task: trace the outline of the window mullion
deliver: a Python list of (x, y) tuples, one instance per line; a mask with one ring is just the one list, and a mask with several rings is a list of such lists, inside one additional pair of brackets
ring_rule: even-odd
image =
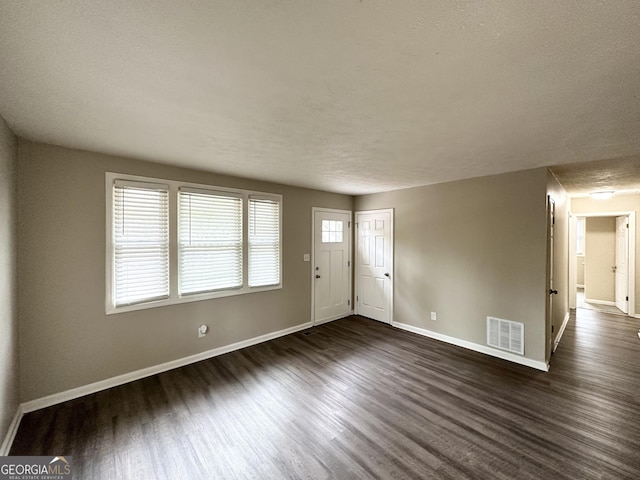
[(249, 239), (248, 241), (249, 233), (249, 212), (248, 208), (249, 200), (248, 202), (249, 196), (245, 194), (243, 197), (243, 204), (242, 213), (243, 217), (242, 228), (242, 269), (243, 289), (249, 288)]
[(176, 186), (171, 184), (169, 194), (169, 234), (170, 250), (169, 254), (170, 282), (170, 299), (175, 300), (179, 299), (179, 294), (178, 285), (179, 287), (178, 266), (179, 259), (178, 250), (178, 208), (177, 203), (178, 190)]

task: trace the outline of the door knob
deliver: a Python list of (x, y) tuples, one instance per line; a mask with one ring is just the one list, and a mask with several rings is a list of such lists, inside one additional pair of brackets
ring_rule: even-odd
[(388, 273), (383, 274), (387, 277), (390, 277), (390, 274)]
[(317, 279), (321, 278), (321, 276), (319, 275), (315, 275), (316, 280)]
[(549, 292), (549, 294), (552, 294), (557, 295), (558, 293), (558, 291), (554, 289), (550, 289)]

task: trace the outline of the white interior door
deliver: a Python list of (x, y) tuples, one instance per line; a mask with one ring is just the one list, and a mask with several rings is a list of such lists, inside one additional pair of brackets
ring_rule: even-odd
[(391, 323), (393, 280), (393, 210), (372, 211), (356, 212), (356, 240), (357, 244), (356, 273), (356, 312), (360, 315), (386, 323)]
[(319, 324), (348, 316), (351, 312), (351, 212), (345, 211), (314, 209), (314, 247), (313, 270), (314, 292), (314, 323)]
[(615, 261), (615, 299), (616, 307), (626, 314), (629, 312), (628, 305), (628, 267), (629, 245), (629, 232), (628, 228), (629, 220), (627, 216), (616, 217), (616, 238)]

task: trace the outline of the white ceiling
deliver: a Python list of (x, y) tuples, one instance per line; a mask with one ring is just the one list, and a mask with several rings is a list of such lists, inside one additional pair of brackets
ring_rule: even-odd
[(19, 136), (43, 142), (277, 182), (351, 194), (360, 194), (543, 166), (640, 155), (640, 1), (536, 1), (226, 0), (44, 1), (0, 0), (0, 113)]

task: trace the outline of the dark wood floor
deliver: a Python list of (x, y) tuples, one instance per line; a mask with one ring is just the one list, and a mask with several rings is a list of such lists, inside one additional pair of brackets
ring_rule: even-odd
[(41, 455), (64, 454), (73, 456), (77, 479), (137, 478), (142, 479), (315, 478), (554, 479), (640, 479), (640, 340), (636, 334), (640, 321), (578, 309), (578, 318), (572, 317), (548, 374), (428, 339), (369, 320), (352, 317), (25, 415), (11, 451), (11, 455)]

